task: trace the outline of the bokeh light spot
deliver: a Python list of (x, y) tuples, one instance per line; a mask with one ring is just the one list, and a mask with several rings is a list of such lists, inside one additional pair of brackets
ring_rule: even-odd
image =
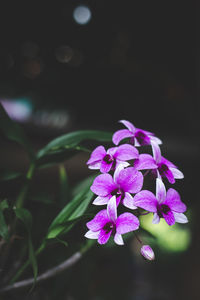
[(78, 24), (83, 25), (87, 24), (90, 21), (91, 17), (91, 11), (88, 7), (84, 5), (79, 5), (81, 6), (78, 6), (74, 9), (73, 14), (74, 19)]
[(73, 51), (71, 47), (67, 46), (61, 46), (57, 48), (56, 47), (55, 53), (56, 59), (61, 63), (67, 63), (71, 60), (73, 55)]

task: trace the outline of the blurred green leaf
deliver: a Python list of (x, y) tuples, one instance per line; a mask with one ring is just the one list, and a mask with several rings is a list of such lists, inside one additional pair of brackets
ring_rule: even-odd
[(33, 270), (34, 280), (36, 281), (38, 270), (37, 262), (36, 257), (33, 246), (31, 236), (32, 218), (32, 216), (30, 212), (27, 209), (23, 208), (17, 208), (14, 210), (17, 217), (18, 218), (23, 222), (27, 230), (28, 236), (29, 257), (29, 259), (32, 265)]
[(81, 142), (86, 140), (107, 141), (111, 141), (112, 137), (112, 133), (102, 131), (90, 130), (83, 130), (81, 131), (77, 131), (68, 133), (57, 138), (53, 140), (49, 143), (42, 149), (38, 152), (37, 157), (39, 159), (40, 159), (44, 156), (51, 153), (52, 152), (55, 154), (56, 151), (60, 151), (59, 154), (64, 151), (72, 149), (80, 150), (84, 150), (87, 151), (87, 149), (82, 147), (78, 148), (77, 147)]
[(2, 238), (6, 241), (10, 240), (9, 239), (9, 234), (8, 227), (6, 223), (5, 218), (3, 214), (4, 209), (9, 208), (9, 206), (7, 202), (7, 200), (4, 200), (0, 202), (0, 236), (2, 236)]
[(4, 109), (1, 103), (0, 104), (0, 130), (6, 138), (12, 141), (14, 141), (18, 143), (23, 146), (31, 158), (35, 157), (34, 156), (34, 152), (33, 154), (32, 148), (29, 141), (26, 136), (22, 128), (16, 123), (10, 119), (10, 118)]
[(12, 171), (2, 171), (0, 175), (0, 181), (7, 181), (15, 179), (21, 177), (22, 175), (21, 173)]
[(53, 221), (50, 226), (47, 234), (47, 238), (53, 238), (57, 237), (60, 233), (66, 233), (69, 227), (73, 226), (73, 222), (69, 223), (67, 227), (66, 222), (74, 221), (75, 222), (77, 218), (81, 217), (83, 215), (92, 199), (92, 198), (94, 194), (91, 192), (90, 187), (92, 183), (95, 176), (94, 175), (87, 178), (88, 179), (84, 181), (84, 186), (83, 186), (81, 191), (76, 195), (74, 197), (61, 211)]
[(70, 191), (69, 185), (67, 173), (65, 167), (62, 165), (60, 165), (59, 167), (59, 171), (60, 187), (60, 202), (62, 206), (63, 207), (66, 202), (66, 199), (69, 199), (69, 194), (70, 196), (69, 189)]

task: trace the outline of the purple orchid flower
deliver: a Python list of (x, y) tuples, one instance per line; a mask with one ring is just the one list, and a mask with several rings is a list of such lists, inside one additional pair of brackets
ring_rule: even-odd
[(98, 205), (103, 205), (107, 204), (112, 197), (115, 196), (117, 205), (118, 206), (120, 202), (125, 206), (132, 209), (137, 209), (133, 204), (133, 198), (130, 193), (136, 194), (141, 190), (143, 183), (143, 174), (132, 167), (127, 168), (123, 169), (118, 168), (115, 172), (113, 177), (109, 174), (102, 174), (96, 177), (91, 187), (92, 192), (99, 196), (93, 201), (93, 204)]
[(99, 244), (106, 244), (112, 234), (114, 237), (114, 242), (119, 245), (123, 245), (124, 243), (122, 238), (122, 234), (137, 230), (139, 227), (139, 221), (137, 217), (130, 213), (126, 212), (117, 217), (117, 213), (116, 200), (115, 196), (113, 196), (108, 203), (107, 208), (98, 212), (94, 218), (86, 224), (89, 230), (84, 236), (90, 239), (97, 239)]
[(139, 156), (138, 150), (133, 146), (128, 144), (125, 144), (118, 147), (113, 147), (109, 149), (108, 148), (107, 152), (103, 146), (98, 146), (92, 153), (89, 160), (87, 162), (88, 167), (91, 169), (100, 169), (101, 173), (106, 173), (110, 171), (111, 170), (115, 170), (120, 165), (126, 167), (130, 164), (126, 161), (138, 158)]
[(166, 194), (165, 186), (161, 179), (157, 178), (156, 181), (156, 196), (151, 192), (147, 190), (140, 191), (139, 193), (134, 196), (133, 201), (134, 205), (141, 208), (154, 213), (153, 222), (155, 224), (159, 223), (160, 218), (164, 218), (167, 224), (171, 226), (175, 224), (175, 222), (182, 223), (188, 223), (187, 217), (182, 213), (186, 211), (186, 205), (181, 201), (179, 193), (175, 189), (169, 188)]
[(162, 144), (161, 140), (156, 137), (155, 137), (154, 133), (137, 128), (130, 122), (125, 120), (121, 120), (118, 122), (120, 122), (128, 128), (116, 131), (113, 135), (113, 137), (112, 139), (114, 144), (117, 145), (121, 142), (120, 141), (126, 138), (130, 138), (130, 143), (136, 146), (150, 145), (152, 141), (153, 141), (158, 144)]
[(184, 178), (184, 176), (182, 172), (171, 162), (162, 156), (161, 155), (160, 147), (155, 143), (153, 142), (152, 144), (153, 156), (157, 165), (157, 170), (153, 170), (153, 174), (157, 175), (155, 176), (161, 178), (161, 177), (165, 177), (168, 179), (169, 183), (173, 184), (175, 183), (175, 179), (180, 179)]

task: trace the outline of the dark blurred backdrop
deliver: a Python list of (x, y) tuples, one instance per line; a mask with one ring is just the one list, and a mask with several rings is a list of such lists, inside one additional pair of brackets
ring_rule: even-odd
[[(169, 159), (176, 163), (185, 174), (185, 180), (178, 183), (178, 187), (184, 201), (192, 211), (191, 233), (192, 239), (190, 247), (181, 257), (179, 262), (179, 256), (168, 258), (167, 262), (161, 261), (152, 267), (141, 265), (142, 272), (136, 263), (129, 267), (129, 259), (125, 260), (125, 265), (120, 259), (119, 268), (130, 280), (124, 288), (129, 290), (124, 299), (186, 299), (199, 299), (198, 279), (200, 275), (198, 209), (200, 208), (198, 191), (199, 143), (199, 102), (197, 90), (199, 59), (197, 43), (197, 1), (168, 1), (76, 0), (66, 0), (64, 1), (1, 1), (0, 6), (0, 99), (13, 114), (13, 103), (20, 105), (18, 114), (13, 116), (25, 129), (36, 149), (42, 146), (52, 138), (71, 130), (82, 129), (100, 129), (112, 131), (122, 128), (118, 120), (127, 119), (140, 128), (155, 132), (163, 141), (163, 151)], [(99, 251), (90, 258), (95, 265), (94, 269), (89, 268), (88, 281), (84, 278), (83, 291), (83, 299), (118, 299), (114, 292), (114, 282), (107, 286), (109, 278), (100, 283), (102, 290), (108, 288), (108, 293), (103, 296), (100, 288), (88, 283), (94, 274), (104, 273), (108, 259), (111, 279), (116, 277), (116, 265), (110, 251), (104, 250), (105, 260), (103, 260)], [(27, 162), (17, 147), (14, 152), (5, 142), (1, 148), (1, 165), (4, 169), (9, 164), (18, 169), (27, 167)], [(88, 171), (85, 166), (79, 166), (79, 162), (72, 160), (74, 178), (83, 177)], [(90, 263), (87, 259), (75, 268), (71, 277), (83, 280), (84, 268)], [(67, 299), (79, 299), (72, 287)], [(124, 250), (115, 250), (115, 255), (121, 259)], [(54, 171), (48, 173), (47, 185), (54, 180), (50, 176)], [(139, 285), (136, 272), (138, 272), (138, 277), (145, 285)], [(87, 284), (93, 292), (86, 294)], [(28, 116), (21, 113), (23, 107)], [(117, 290), (121, 300), (124, 296)], [(48, 285), (41, 290), (48, 299), (44, 291)], [(119, 274), (119, 277), (123, 283), (123, 276)], [(39, 177), (38, 182), (45, 179)], [(137, 288), (142, 290), (137, 293)]]

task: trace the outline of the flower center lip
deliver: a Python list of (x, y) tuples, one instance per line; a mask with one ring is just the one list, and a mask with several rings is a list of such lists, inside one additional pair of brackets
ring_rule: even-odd
[(161, 175), (164, 175), (168, 170), (169, 169), (167, 165), (163, 163), (162, 163), (160, 164), (159, 164), (158, 168)]
[(135, 136), (137, 139), (140, 145), (148, 145), (150, 142), (150, 140), (148, 136), (141, 131), (137, 131), (139, 132), (136, 132)]
[(111, 230), (113, 234), (114, 231), (115, 233), (115, 224), (113, 222), (109, 222), (105, 224), (103, 228), (103, 229), (107, 235)]
[(103, 159), (103, 162), (104, 160), (107, 164), (111, 164), (113, 161), (114, 160), (112, 156), (108, 154), (106, 154)]
[(158, 214), (160, 218), (163, 217), (163, 214), (167, 215), (170, 210), (170, 207), (168, 205), (164, 204), (160, 204), (158, 207)]

